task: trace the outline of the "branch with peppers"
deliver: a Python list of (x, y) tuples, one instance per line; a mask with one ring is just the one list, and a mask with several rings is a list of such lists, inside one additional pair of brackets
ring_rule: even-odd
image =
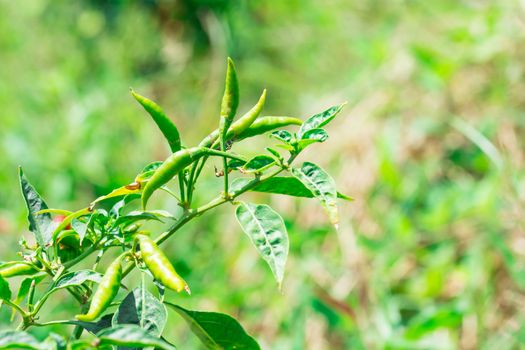
[[(143, 273), (143, 284), (130, 292), (131, 298), (153, 298), (151, 304), (164, 303), (198, 324), (197, 312), (192, 312), (164, 300), (164, 289), (190, 293), (190, 286), (177, 272), (164, 252), (159, 246), (189, 222), (215, 207), (228, 203), (235, 205), (238, 222), (270, 269), (281, 288), (289, 244), (285, 225), (281, 217), (269, 205), (239, 202), (238, 197), (247, 192), (252, 191), (318, 199), (336, 228), (338, 223), (337, 199), (352, 199), (336, 191), (334, 180), (321, 167), (306, 161), (299, 167), (293, 167), (293, 162), (304, 149), (313, 144), (326, 141), (328, 135), (322, 127), (331, 121), (341, 110), (344, 104), (331, 107), (304, 120), (285, 116), (260, 116), (266, 100), (266, 89), (262, 93), (260, 99), (249, 111), (235, 120), (239, 104), (239, 86), (233, 61), (228, 59), (225, 88), (220, 110), (219, 127), (208, 135), (195, 147), (184, 147), (177, 127), (156, 103), (132, 90), (131, 94), (150, 116), (166, 139), (172, 153), (167, 159), (149, 164), (130, 183), (94, 200), (90, 205), (77, 211), (50, 209), (20, 168), (19, 175), (22, 191), (28, 211), (29, 228), (35, 236), (34, 245), (22, 240), (22, 261), (7, 262), (0, 265), (0, 300), (20, 316), (21, 320), (16, 331), (3, 335), (3, 339), (17, 339), (14, 332), (23, 332), (23, 336), (32, 337), (26, 330), (33, 326), (44, 327), (59, 324), (76, 325), (69, 344), (76, 344), (80, 348), (96, 348), (117, 345), (153, 347), (169, 349), (171, 345), (161, 337), (162, 331), (148, 329), (144, 324), (128, 325), (119, 313), (106, 313), (114, 306), (121, 307), (130, 299), (118, 300), (118, 292), (125, 287), (121, 282), (136, 267)], [(39, 313), (52, 294), (61, 289), (67, 290), (81, 305), (79, 314), (68, 320), (40, 322)], [(196, 206), (194, 201), (197, 184), (205, 165), (211, 157), (222, 158), (222, 167), (215, 175), (223, 178), (223, 192), (204, 205)], [(267, 147), (265, 153), (250, 157), (234, 152), (234, 145), (244, 140), (268, 133), (277, 143), (276, 148)], [(148, 210), (150, 199), (161, 190), (176, 198), (183, 212), (178, 216), (163, 210)], [(149, 220), (162, 221), (167, 219), (175, 221), (166, 231), (156, 235), (142, 229), (143, 223)], [(121, 252), (104, 270), (98, 264), (104, 255), (115, 249)], [(250, 335), (233, 333), (247, 349), (259, 347)], [(144, 280), (149, 274), (160, 289), (158, 298), (148, 292)], [(73, 267), (89, 258), (98, 251), (93, 268), (73, 271)], [(24, 276), (16, 297), (12, 295), (8, 279), (17, 276)], [(36, 293), (37, 287), (50, 278), (46, 290)], [(94, 335), (93, 339), (83, 340), (82, 334), (85, 329)], [(213, 337), (214, 332), (201, 325), (200, 332), (207, 331), (206, 337)], [(168, 187), (173, 179), (177, 179), (177, 190)], [(294, 133), (283, 128), (299, 127)], [(244, 332), (238, 323), (233, 326)], [(223, 335), (215, 341), (225, 341)]]

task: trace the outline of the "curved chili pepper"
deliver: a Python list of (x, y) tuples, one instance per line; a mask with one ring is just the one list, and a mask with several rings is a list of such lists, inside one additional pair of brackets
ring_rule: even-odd
[(262, 134), (275, 129), (291, 125), (300, 125), (304, 122), (300, 119), (291, 117), (284, 117), (286, 116), (278, 117), (263, 117), (256, 120), (243, 132), (239, 134), (236, 138), (238, 140)]
[(22, 262), (11, 262), (0, 265), (0, 277), (7, 278), (16, 276), (27, 275), (32, 275), (39, 271), (35, 267), (30, 264)]
[(122, 277), (121, 257), (119, 257), (108, 267), (92, 299), (89, 310), (86, 314), (76, 315), (75, 317), (80, 321), (89, 322), (98, 318), (109, 306), (119, 290)]
[(153, 240), (149, 237), (140, 233), (137, 237), (139, 244), (142, 259), (147, 267), (150, 271), (155, 279), (161, 282), (167, 288), (180, 292), (185, 289), (190, 294), (189, 288), (186, 282), (178, 274), (169, 260)]

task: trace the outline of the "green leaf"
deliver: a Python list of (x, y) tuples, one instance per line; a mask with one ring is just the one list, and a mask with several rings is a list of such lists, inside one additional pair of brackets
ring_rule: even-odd
[(260, 350), (260, 346), (243, 328), (235, 319), (228, 315), (214, 312), (204, 312), (187, 310), (177, 305), (170, 303), (166, 303), (181, 315), (188, 324), (193, 332), (201, 341), (207, 349), (218, 350), (234, 349), (239, 350)]
[(23, 195), (28, 211), (29, 230), (33, 233), (37, 242), (40, 246), (45, 247), (52, 241), (52, 233), (55, 225), (49, 213), (45, 213), (40, 215), (36, 215), (37, 212), (41, 210), (48, 209), (48, 206), (25, 176), (21, 167), (19, 167), (19, 179)]
[(79, 235), (79, 240), (81, 245), (86, 235), (88, 227), (88, 223), (81, 221), (77, 219), (73, 219), (71, 222), (71, 226), (74, 231)]
[(325, 125), (335, 118), (335, 117), (342, 109), (346, 103), (344, 103), (339, 105), (331, 107), (324, 111), (320, 113), (314, 115), (307, 119), (302, 125), (299, 130), (297, 135), (300, 140), (304, 134), (309, 130), (319, 128)]
[(316, 198), (318, 198), (328, 214), (331, 222), (336, 228), (339, 220), (336, 200), (337, 198), (337, 193), (334, 180), (322, 169), (318, 166), (309, 162), (304, 162), (301, 168), (292, 168), (291, 173), (299, 180), (313, 193)]
[(127, 214), (116, 219), (113, 225), (115, 227), (120, 225), (125, 224), (125, 226), (129, 225), (137, 221), (144, 220), (154, 220), (162, 222), (164, 222), (158, 217), (159, 215), (153, 212), (133, 211)]
[(174, 346), (163, 340), (151, 334), (139, 326), (130, 324), (128, 325), (120, 325), (115, 327), (104, 329), (97, 334), (101, 346), (110, 345), (118, 345), (132, 347), (140, 347), (151, 346), (165, 350), (177, 350)]
[(316, 129), (312, 129), (305, 132), (301, 139), (297, 141), (297, 145), (299, 150), (302, 150), (311, 144), (319, 142), (325, 142), (328, 137), (328, 135), (325, 130), (317, 128)]
[(140, 95), (131, 90), (131, 93), (133, 96), (142, 106), (150, 115), (168, 142), (171, 150), (174, 153), (181, 149), (181, 143), (179, 131), (171, 119), (169, 119), (160, 107), (156, 103), (152, 101), (147, 98)]
[(90, 208), (93, 208), (95, 204), (104, 200), (115, 197), (138, 193), (140, 192), (140, 188), (136, 188), (133, 186), (127, 185), (116, 189), (107, 194), (97, 198), (90, 204)]
[(27, 332), (21, 331), (4, 330), (0, 332), (0, 349), (35, 349), (39, 350), (42, 349), (41, 344), (37, 339)]
[[(257, 192), (277, 194), (308, 198), (314, 198), (314, 195), (301, 181), (294, 177), (272, 177), (261, 182), (249, 191)], [(246, 178), (237, 178), (232, 182), (231, 189), (234, 192), (243, 187), (253, 179)], [(353, 198), (338, 192), (337, 193), (337, 198), (353, 202)]]
[(280, 289), (282, 284), (289, 247), (289, 243), (287, 231), (283, 221), (280, 215), (267, 205), (254, 204), (241, 202), (236, 211), (236, 217), (243, 230), (250, 238), (259, 253), (262, 257), (269, 265), (277, 281)]
[(128, 294), (124, 300), (123, 300), (113, 318), (113, 326), (120, 324), (135, 324), (143, 328), (155, 336), (160, 337), (167, 321), (167, 313), (166, 308), (160, 301), (144, 288), (138, 287)]
[(289, 132), (285, 130), (278, 130), (271, 133), (270, 136), (284, 143), (288, 144), (292, 141), (293, 135)]
[(4, 278), (0, 276), (0, 299), (2, 299), (9, 300), (11, 297), (11, 291), (8, 283)]
[(64, 288), (72, 286), (79, 286), (88, 281), (99, 283), (102, 277), (101, 273), (91, 270), (79, 270), (79, 271), (67, 273), (60, 278), (56, 282), (52, 290), (53, 291)]
[(274, 158), (267, 155), (257, 155), (249, 160), (243, 167), (244, 171), (248, 173), (250, 173), (262, 171), (270, 167), (275, 164), (275, 160)]

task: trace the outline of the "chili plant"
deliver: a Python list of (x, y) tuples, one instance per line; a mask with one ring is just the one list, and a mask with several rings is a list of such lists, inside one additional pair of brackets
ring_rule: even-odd
[[(328, 133), (322, 128), (340, 112), (344, 104), (332, 107), (303, 121), (292, 117), (260, 116), (266, 97), (265, 90), (253, 108), (235, 120), (239, 101), (238, 81), (233, 62), (228, 58), (225, 88), (220, 110), (219, 126), (195, 147), (185, 147), (176, 126), (157, 104), (131, 90), (132, 95), (151, 117), (166, 139), (172, 153), (166, 160), (149, 163), (130, 183), (94, 200), (84, 208), (74, 211), (50, 208), (30, 183), (21, 168), (19, 174), (22, 192), (28, 211), (29, 230), (34, 234), (34, 242), (20, 241), (22, 260), (2, 263), (0, 267), (0, 303), (12, 310), (16, 329), (0, 331), (0, 348), (59, 349), (110, 349), (114, 347), (172, 349), (176, 348), (161, 336), (168, 316), (167, 310), (171, 309), (181, 316), (208, 349), (260, 349), (259, 345), (236, 320), (225, 314), (189, 310), (164, 299), (165, 289), (190, 293), (190, 287), (175, 270), (166, 254), (159, 246), (187, 224), (213, 208), (228, 203), (236, 206), (235, 214), (240, 225), (272, 272), (280, 289), (282, 284), (289, 247), (287, 232), (283, 219), (268, 205), (240, 201), (241, 195), (251, 191), (318, 199), (334, 225), (338, 223), (337, 198), (350, 199), (336, 191), (334, 180), (318, 165), (307, 161), (296, 167), (293, 162), (306, 147), (328, 139)], [(212, 157), (222, 158), (222, 168), (215, 174), (223, 180), (223, 191), (206, 204), (196, 205), (194, 199), (205, 163)], [(44, 320), (41, 309), (57, 290), (66, 290), (79, 304), (79, 313), (65, 320)], [(267, 133), (276, 141), (275, 148), (267, 147), (263, 153), (250, 158), (231, 149), (233, 144)], [(67, 340), (60, 335), (52, 333), (43, 342), (37, 339), (28, 331), (33, 327), (57, 325), (74, 325), (73, 333)], [(161, 189), (176, 198), (181, 209), (176, 214), (151, 208), (150, 199)], [(142, 283), (122, 298), (117, 292), (127, 292), (122, 280), (136, 267), (142, 274)], [(171, 225), (165, 232), (153, 233), (141, 229), (147, 220), (169, 221)], [(15, 296), (12, 292), (9, 277), (23, 276)], [(74, 268), (96, 254), (95, 264), (89, 269)], [(114, 259), (106, 269), (98, 264), (106, 253)], [(145, 280), (152, 276), (158, 292), (148, 290)], [(176, 191), (167, 185), (175, 179)], [(296, 127), (296, 132), (286, 131), (284, 127)]]

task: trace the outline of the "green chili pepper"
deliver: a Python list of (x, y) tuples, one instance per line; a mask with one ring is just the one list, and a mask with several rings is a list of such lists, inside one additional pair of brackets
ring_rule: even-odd
[(108, 267), (92, 299), (89, 310), (86, 314), (74, 316), (80, 321), (89, 322), (98, 318), (109, 306), (119, 290), (122, 277), (121, 257), (119, 257)]
[(156, 103), (152, 101), (147, 98), (140, 95), (131, 90), (132, 95), (142, 106), (150, 115), (161, 131), (167, 140), (170, 146), (172, 152), (178, 152), (181, 148), (181, 144), (180, 135), (178, 130), (174, 123), (168, 118), (161, 108)]
[(140, 233), (137, 237), (141, 253), (142, 259), (156, 280), (160, 281), (165, 287), (180, 292), (185, 289), (190, 294), (189, 288), (187, 284), (177, 273), (167, 257), (151, 238)]
[(291, 125), (300, 125), (304, 122), (299, 119), (291, 117), (275, 117), (263, 117), (258, 119), (254, 121), (252, 125), (243, 132), (239, 134), (236, 138), (238, 140), (262, 134), (275, 129)]
[[(266, 97), (266, 89), (264, 89), (263, 92), (256, 105), (253, 106), (249, 111), (236, 121), (232, 124), (228, 131), (226, 137), (226, 141), (234, 138), (246, 130), (256, 120), (263, 108), (265, 103)], [(211, 147), (212, 145), (217, 139), (219, 135), (219, 129), (216, 129), (205, 138), (198, 146), (205, 147)]]
[(15, 276), (28, 275), (32, 275), (39, 271), (32, 265), (24, 262), (11, 262), (0, 265), (0, 277), (7, 278)]
[(164, 161), (162, 165), (157, 169), (145, 186), (142, 193), (142, 205), (144, 209), (148, 201), (154, 191), (166, 183), (191, 163), (203, 155), (203, 148), (196, 147), (188, 149), (184, 149), (174, 153)]
[(225, 85), (225, 89), (221, 104), (220, 119), (219, 131), (219, 135), (222, 141), (225, 141), (226, 134), (233, 121), (237, 108), (239, 104), (239, 89), (237, 77), (234, 64), (230, 57), (228, 59), (228, 63), (226, 75)]

